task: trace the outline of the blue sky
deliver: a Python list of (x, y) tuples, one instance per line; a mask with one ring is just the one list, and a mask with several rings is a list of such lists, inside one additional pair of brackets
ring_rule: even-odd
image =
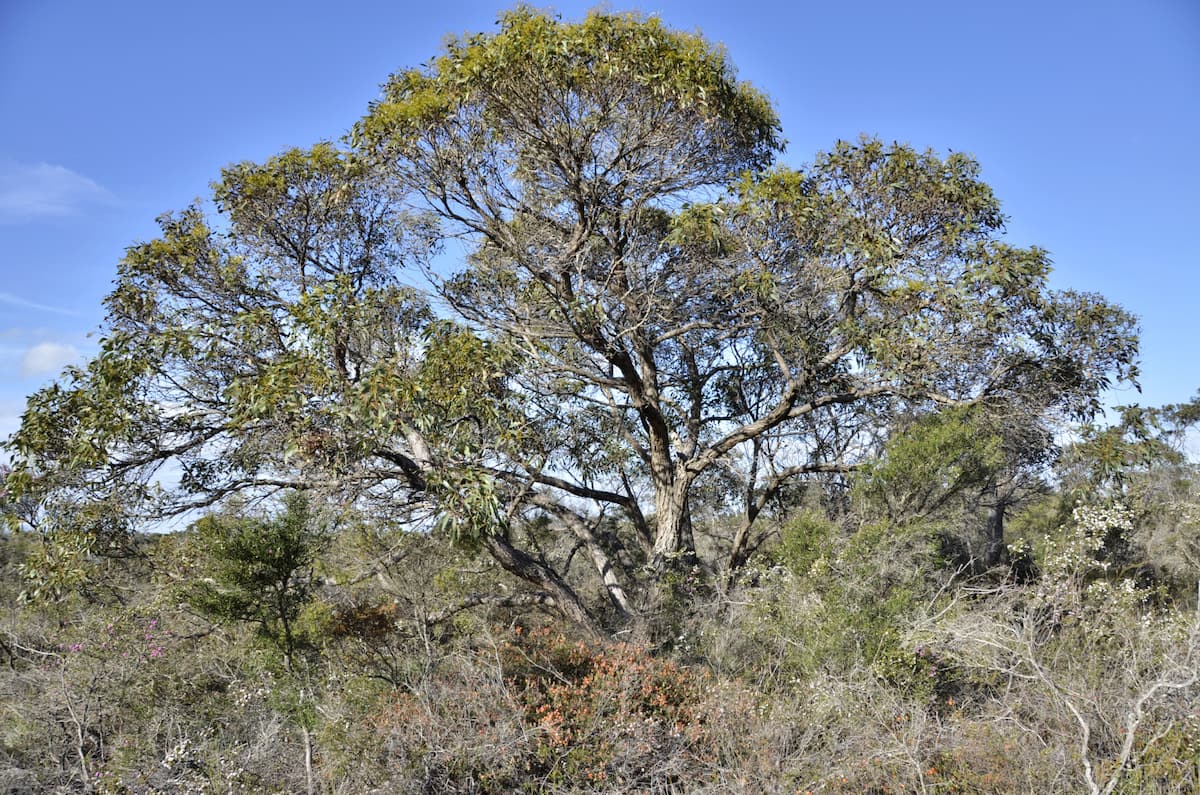
[[(1054, 256), (1054, 286), (1100, 292), (1139, 315), (1143, 330), (1143, 393), (1111, 394), (1110, 403), (1187, 401), (1200, 387), (1200, 198), (1200, 2), (1196, 0), (1012, 0), (986, 3), (957, 0), (708, 3), (651, 1), (607, 8), (660, 14), (671, 27), (699, 31), (727, 47), (742, 76), (766, 92), (779, 110), (789, 144), (786, 160), (799, 165), (838, 139), (866, 133), (919, 146), (973, 153), (1005, 207), (1012, 243), (1042, 245)], [(389, 72), (430, 59), (447, 33), (490, 30), (501, 6), (491, 2), (263, 2), (220, 0), (192, 3), (133, 0), (0, 0), (0, 344), (0, 438), (14, 430), (26, 395), (47, 382), (65, 364), (94, 352), (102, 304), (125, 246), (155, 236), (154, 217), (203, 196), (223, 165), (341, 136), (362, 113)], [(554, 8), (570, 19), (580, 17), (592, 3), (557, 3)]]

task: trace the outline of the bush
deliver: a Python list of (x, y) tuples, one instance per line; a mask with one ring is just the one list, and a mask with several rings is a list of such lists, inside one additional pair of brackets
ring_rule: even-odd
[(391, 695), (371, 720), (388, 737), (389, 767), (407, 786), (442, 792), (572, 791), (579, 790), (660, 791), (691, 784), (716, 761), (709, 724), (701, 708), (711, 679), (633, 645), (570, 640), (550, 627), (528, 629), (518, 626), (492, 647), (443, 663), (440, 671), (414, 691)]

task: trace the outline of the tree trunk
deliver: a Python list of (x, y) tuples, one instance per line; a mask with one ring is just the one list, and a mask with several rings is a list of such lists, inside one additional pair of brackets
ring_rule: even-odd
[(597, 620), (587, 609), (573, 588), (547, 566), (511, 544), (508, 539), (498, 535), (488, 535), (484, 538), (489, 551), (505, 570), (551, 594), (557, 609), (565, 618), (574, 622), (597, 637), (606, 637), (605, 633)]
[(998, 489), (993, 489), (993, 500), (987, 521), (984, 556), (984, 565), (989, 568), (1000, 564), (1005, 560), (1007, 551), (1004, 529), (1005, 514), (1009, 503), (1009, 498), (1007, 494), (1002, 495)]
[(310, 733), (307, 727), (302, 727), (304, 750), (304, 762), (306, 778), (306, 789), (307, 795), (314, 795), (314, 786), (312, 764), (312, 746)]
[(655, 505), (656, 509), (656, 533), (652, 559), (654, 568), (661, 571), (681, 565), (691, 566), (695, 561), (695, 546), (689, 504), (689, 479), (676, 478), (671, 483), (656, 485)]

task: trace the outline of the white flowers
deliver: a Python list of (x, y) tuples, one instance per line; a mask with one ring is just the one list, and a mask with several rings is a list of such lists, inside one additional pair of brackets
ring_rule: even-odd
[(1098, 559), (1098, 553), (1102, 552), (1108, 539), (1114, 535), (1123, 536), (1133, 530), (1133, 515), (1124, 505), (1115, 504), (1109, 507), (1082, 505), (1075, 508), (1064, 540), (1055, 540), (1046, 535), (1044, 542), (1048, 551), (1045, 560), (1046, 573), (1052, 580), (1080, 578), (1097, 569), (1102, 572), (1107, 571), (1109, 563)]
[(161, 765), (165, 768), (171, 768), (178, 762), (187, 760), (191, 744), (191, 740), (186, 737), (181, 737), (177, 742), (173, 748), (169, 750), (162, 760)]

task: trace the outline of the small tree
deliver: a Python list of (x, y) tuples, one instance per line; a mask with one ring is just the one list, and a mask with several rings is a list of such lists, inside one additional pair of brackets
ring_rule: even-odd
[(215, 620), (243, 622), (255, 626), (258, 636), (281, 655), (286, 673), (297, 687), (305, 755), (305, 768), (309, 793), (313, 792), (312, 752), (308, 718), (303, 713), (306, 697), (306, 673), (301, 654), (310, 641), (297, 624), (304, 606), (312, 599), (319, 584), (313, 569), (328, 538), (328, 531), (314, 517), (307, 498), (298, 492), (285, 497), (283, 513), (268, 519), (214, 516), (203, 517), (193, 527), (200, 556), (199, 572), (201, 579), (185, 588), (185, 598), (193, 607)]

